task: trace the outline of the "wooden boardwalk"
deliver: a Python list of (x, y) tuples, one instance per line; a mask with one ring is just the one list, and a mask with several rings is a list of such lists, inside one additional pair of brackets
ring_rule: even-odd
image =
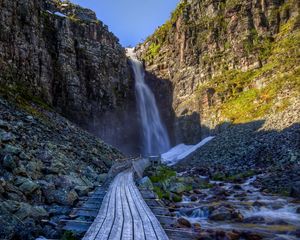
[(159, 222), (142, 197), (133, 180), (133, 172), (129, 170), (120, 173), (117, 175), (111, 184), (104, 198), (100, 209), (96, 218), (86, 233), (83, 239), (86, 240), (104, 240), (108, 239), (113, 240), (149, 240), (147, 239), (156, 240), (165, 240), (169, 239)]

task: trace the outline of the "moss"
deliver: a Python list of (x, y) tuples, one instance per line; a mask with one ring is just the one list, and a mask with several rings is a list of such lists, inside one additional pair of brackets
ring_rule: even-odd
[(199, 188), (200, 186), (200, 189), (208, 189), (213, 187), (214, 185), (210, 183), (204, 183), (200, 184)]
[(65, 231), (61, 239), (62, 240), (78, 240), (81, 239), (77, 237), (76, 234), (70, 231)]
[(175, 193), (172, 197), (172, 200), (175, 202), (181, 202), (182, 201), (182, 197), (176, 194)]
[(157, 183), (166, 181), (170, 179), (171, 178), (176, 176), (176, 172), (165, 166), (161, 166), (159, 167), (158, 167), (154, 175), (150, 177), (150, 178), (153, 183)]
[(233, 175), (226, 175), (222, 173), (219, 173), (219, 172), (212, 176), (212, 179), (215, 181), (221, 181), (234, 182), (238, 180), (242, 180), (246, 179), (255, 175), (257, 173), (253, 170), (250, 170), (245, 172)]

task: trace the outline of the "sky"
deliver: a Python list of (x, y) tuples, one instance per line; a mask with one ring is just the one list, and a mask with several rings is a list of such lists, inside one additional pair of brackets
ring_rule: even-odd
[(124, 47), (133, 46), (141, 42), (154, 32), (156, 28), (164, 23), (169, 18), (171, 13), (176, 7), (180, 0), (70, 0), (74, 3), (90, 9), (96, 12), (98, 19), (108, 26), (110, 31), (114, 33), (120, 40), (120, 42)]

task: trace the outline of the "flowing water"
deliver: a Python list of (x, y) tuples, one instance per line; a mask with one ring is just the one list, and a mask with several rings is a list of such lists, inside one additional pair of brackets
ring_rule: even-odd
[[(177, 213), (178, 216), (187, 218), (192, 223), (199, 223), (203, 229), (211, 229), (236, 230), (241, 232), (245, 231), (249, 231), (260, 234), (263, 239), (281, 240), (285, 239), (294, 240), (299, 239), (300, 223), (300, 204), (294, 199), (286, 197), (281, 197), (261, 192), (259, 188), (256, 187), (252, 184), (256, 181), (256, 177), (254, 176), (242, 184), (237, 184), (214, 181), (209, 182), (215, 186), (211, 189), (203, 189), (201, 197), (196, 202), (192, 202), (190, 196), (184, 196), (183, 201), (179, 203), (180, 209)], [(217, 205), (228, 207), (237, 211), (244, 217), (239, 220), (234, 219), (230, 220), (216, 221), (210, 218), (213, 209), (218, 208)], [(222, 188), (226, 193), (225, 197), (220, 198), (216, 197), (220, 192)]]
[(143, 154), (147, 156), (161, 154), (168, 151), (170, 148), (170, 143), (167, 131), (161, 120), (159, 111), (156, 102), (154, 95), (150, 89), (145, 82), (144, 78), (145, 74), (142, 63), (138, 60), (134, 52), (134, 49), (127, 49), (127, 55), (130, 57), (135, 77), (135, 85), (138, 108), (141, 120), (143, 137)]

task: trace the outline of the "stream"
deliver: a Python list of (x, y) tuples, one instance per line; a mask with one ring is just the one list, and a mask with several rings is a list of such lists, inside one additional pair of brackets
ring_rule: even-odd
[(202, 229), (210, 230), (233, 231), (245, 236), (237, 239), (271, 239), (282, 240), (286, 239), (293, 240), (300, 239), (300, 203), (293, 198), (283, 197), (263, 193), (252, 184), (257, 180), (255, 176), (240, 184), (229, 183), (218, 181), (208, 181), (214, 187), (207, 189), (202, 189), (195, 194), (184, 196), (182, 201), (175, 206), (179, 209), (176, 212), (177, 217), (183, 217), (189, 220), (190, 223), (200, 225)]

